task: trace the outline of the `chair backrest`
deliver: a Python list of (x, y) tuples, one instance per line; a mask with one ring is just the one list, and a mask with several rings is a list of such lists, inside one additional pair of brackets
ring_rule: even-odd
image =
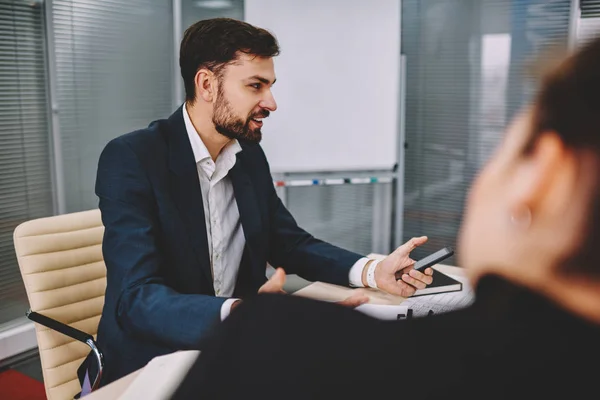
[[(100, 210), (92, 210), (32, 220), (20, 224), (14, 231), (14, 244), (19, 266), (25, 286), (28, 299), (32, 310), (83, 331), (95, 337), (102, 310), (106, 285), (106, 269), (103, 259), (101, 246), (104, 230), (100, 215)], [(77, 369), (89, 351), (89, 346), (36, 323), (36, 333), (43, 373), (46, 394), (49, 400), (72, 399), (81, 389), (77, 377)]]

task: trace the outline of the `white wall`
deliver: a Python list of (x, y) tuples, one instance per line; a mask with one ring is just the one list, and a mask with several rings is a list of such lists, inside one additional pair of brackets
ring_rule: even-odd
[(275, 59), (277, 81), (273, 90), (279, 109), (265, 121), (263, 131), (263, 145), (274, 172), (332, 171), (371, 169), (391, 169), (396, 162), (397, 119), (399, 84), (400, 26), (400, 0), (245, 0), (245, 21), (270, 30), (279, 40), (282, 54)]

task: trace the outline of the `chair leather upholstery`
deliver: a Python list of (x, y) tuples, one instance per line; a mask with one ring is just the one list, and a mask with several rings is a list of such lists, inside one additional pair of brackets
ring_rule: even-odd
[[(104, 302), (104, 296), (106, 285), (106, 269), (102, 254), (102, 240), (104, 231), (99, 209), (25, 221), (14, 230), (14, 245), (31, 310), (62, 322), (96, 337), (98, 325)], [(49, 400), (71, 399), (81, 390), (77, 377), (77, 369), (90, 350), (88, 346), (39, 324), (35, 324), (46, 393)]]

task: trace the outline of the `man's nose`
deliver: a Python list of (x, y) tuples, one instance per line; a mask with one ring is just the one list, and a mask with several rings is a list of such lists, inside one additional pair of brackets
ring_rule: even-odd
[(270, 92), (269, 90), (264, 99), (260, 102), (259, 106), (264, 109), (266, 109), (272, 112), (276, 110), (277, 108), (277, 104), (271, 91)]

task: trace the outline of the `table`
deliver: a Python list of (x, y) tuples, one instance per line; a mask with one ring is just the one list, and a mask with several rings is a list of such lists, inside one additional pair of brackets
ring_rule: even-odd
[[(377, 304), (399, 304), (406, 299), (398, 296), (388, 294), (374, 289), (356, 288), (348, 288), (321, 282), (309, 282), (305, 285), (300, 283), (300, 288), (292, 294), (295, 295), (326, 301), (339, 301), (348, 297), (356, 290), (361, 290), (366, 292), (370, 299), (370, 303)], [(85, 400), (116, 400), (123, 394), (146, 367), (144, 367), (84, 397)], [(464, 272), (462, 268), (442, 264), (438, 264), (433, 267), (443, 273), (462, 276)]]

